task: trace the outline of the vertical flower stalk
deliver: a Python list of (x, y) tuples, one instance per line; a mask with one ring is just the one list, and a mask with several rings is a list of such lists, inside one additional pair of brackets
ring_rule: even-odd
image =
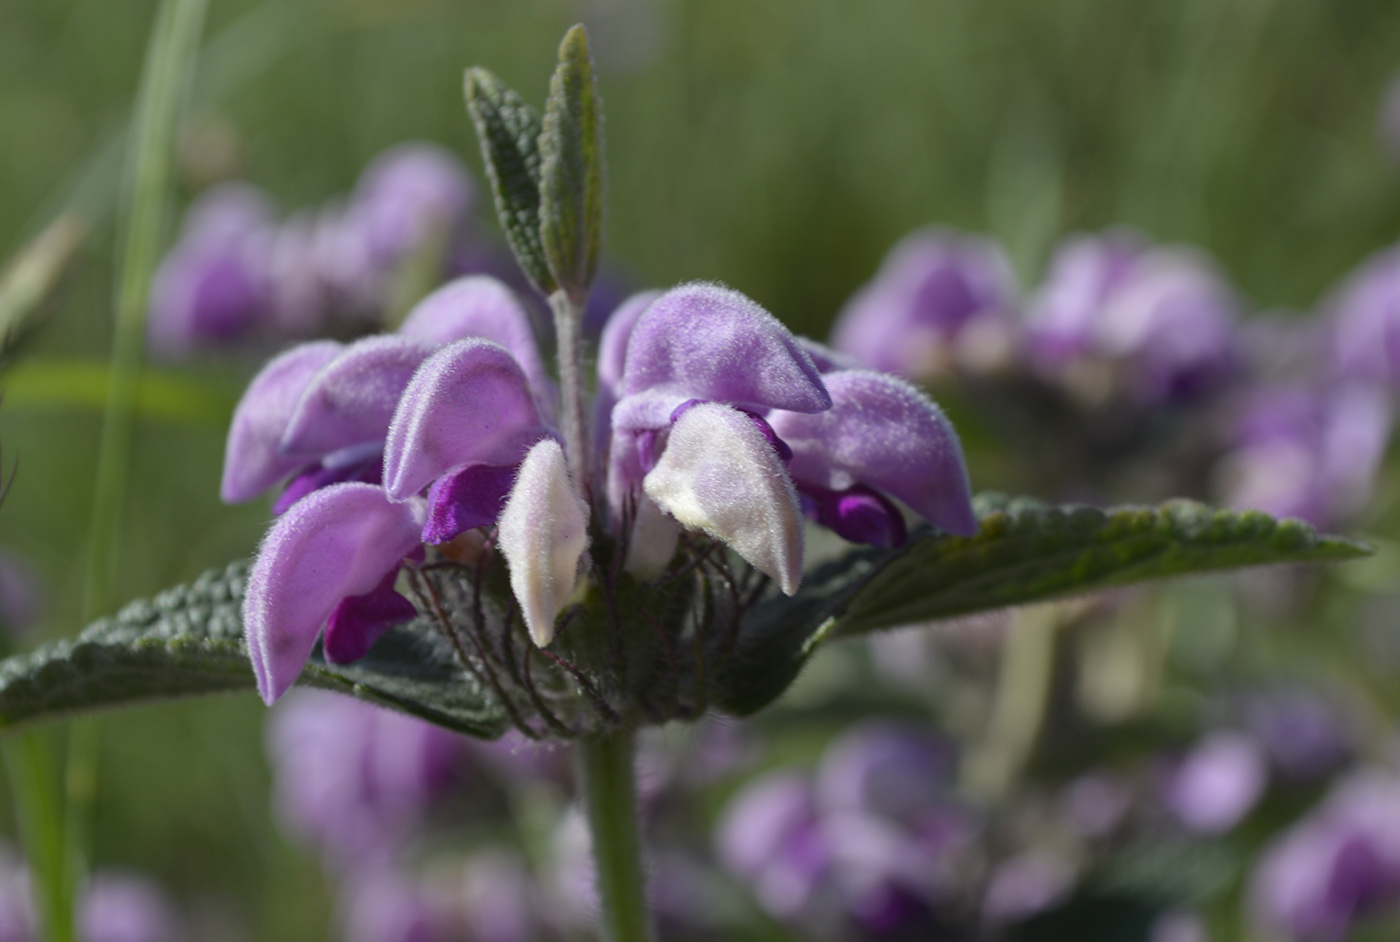
[(550, 305), (553, 312), (557, 343), (557, 354), (561, 399), (560, 418), (566, 454), (576, 493), (586, 504), (589, 500), (590, 486), (588, 443), (584, 409), (585, 395), (582, 367), (582, 304), (575, 304), (566, 292), (560, 290), (550, 296)]
[(606, 942), (650, 942), (654, 937), (646, 897), (645, 875), (642, 867), (635, 784), (635, 736), (631, 729), (623, 729), (580, 739), (575, 745), (578, 779), (591, 832), (602, 933)]

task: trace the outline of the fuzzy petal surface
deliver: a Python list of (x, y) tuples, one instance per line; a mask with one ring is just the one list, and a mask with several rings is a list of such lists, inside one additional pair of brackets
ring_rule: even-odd
[(234, 412), (227, 441), (220, 497), (227, 503), (249, 500), (306, 464), (306, 457), (288, 457), (279, 451), (281, 440), (307, 385), (316, 373), (339, 354), (343, 345), (333, 341), (319, 341), (298, 346), (275, 358), (253, 379)]
[(318, 490), (297, 502), (275, 522), (262, 544), (249, 576), (243, 609), (246, 639), (261, 696), (269, 705), (292, 686), (310, 654), (324, 622), (342, 599), (371, 592), (419, 543), (422, 524), (421, 503), (391, 503), (378, 486), (361, 483), (342, 483)]
[(399, 334), (445, 343), (476, 337), (492, 341), (508, 350), (524, 370), (533, 387), (538, 390), (550, 388), (528, 312), (513, 291), (498, 279), (485, 275), (469, 275), (455, 279), (429, 294), (415, 305), (399, 328)]
[[(622, 383), (623, 401), (616, 411), (628, 417), (622, 424), (632, 428), (663, 427), (676, 406), (689, 399), (716, 401), (757, 412), (780, 408), (800, 412), (818, 412), (830, 407), (831, 399), (814, 364), (793, 335), (772, 315), (741, 293), (712, 284), (694, 283), (671, 289), (652, 302), (636, 323), (628, 342)], [(634, 396), (645, 402), (628, 406), (627, 400)]]
[(328, 661), (337, 664), (350, 663), (365, 656), (378, 638), (392, 626), (412, 619), (418, 614), (413, 604), (393, 588), (399, 569), (395, 567), (389, 571), (377, 586), (369, 592), (344, 598), (334, 608), (327, 619), (323, 641), (323, 650)]
[(497, 543), (508, 564), (512, 589), (519, 603), (532, 638), (539, 647), (547, 646), (553, 639), (555, 620), (575, 588), (580, 560), (588, 545), (588, 510), (573, 492), (563, 451), (557, 441), (548, 438), (533, 446), (524, 460), (499, 523)]
[(877, 488), (903, 501), (931, 523), (956, 535), (975, 535), (979, 526), (971, 505), (971, 494), (965, 462), (958, 436), (944, 414), (927, 396), (899, 378), (871, 371), (855, 370), (830, 373), (825, 378), (835, 404), (829, 411), (815, 415), (786, 412), (772, 412), (767, 419), (776, 433), (795, 453), (789, 469), (795, 480), (832, 491), (845, 491), (858, 483)]
[(631, 295), (618, 306), (609, 317), (600, 337), (597, 358), (597, 372), (600, 387), (616, 393), (620, 391), (630, 339), (639, 319), (662, 293), (652, 290)]
[(467, 339), (448, 345), (425, 361), (404, 392), (391, 423), (385, 449), (384, 479), (386, 491), (393, 500), (407, 500), (451, 469), (473, 464), (517, 465), (531, 445), (553, 432), (543, 424), (523, 369), (503, 346), (480, 339)]
[(378, 335), (351, 344), (310, 379), (285, 432), (280, 447), (285, 455), (322, 455), (364, 443), (383, 441), (398, 403), (413, 374), (440, 345), (425, 339), (393, 335)]
[(722, 404), (706, 403), (690, 407), (671, 429), (668, 443), (657, 464), (642, 481), (646, 495), (685, 526), (705, 532), (726, 543), (756, 568), (773, 578), (787, 595), (795, 593), (801, 580), (803, 552), (803, 519), (796, 491), (772, 445), (747, 414)]

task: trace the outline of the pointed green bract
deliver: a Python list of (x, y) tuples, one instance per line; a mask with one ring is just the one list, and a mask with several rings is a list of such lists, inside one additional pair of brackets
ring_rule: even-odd
[[(241, 690), (254, 691), (254, 676), (244, 643), (240, 614), (247, 564), (240, 563), (206, 573), (192, 584), (165, 591), (153, 599), (134, 602), (115, 616), (97, 622), (76, 637), (0, 662), (0, 731), (31, 722), (141, 702)], [(366, 658), (351, 665), (328, 665), (318, 652), (302, 676), (300, 684), (347, 693), (469, 735), (493, 739), (505, 729), (502, 716), (482, 689), (456, 665), (450, 646), (424, 625), (412, 623), (391, 630)]]
[(541, 243), (540, 203), (541, 187), (541, 158), (539, 147), (542, 125), (538, 112), (491, 72), (481, 68), (470, 68), (465, 75), (466, 104), (477, 131), (487, 175), (491, 183), (499, 220), (508, 242), (524, 272), (541, 292), (548, 295), (557, 288)]
[(601, 250), (605, 180), (602, 126), (602, 108), (584, 28), (577, 24), (566, 34), (559, 51), (559, 64), (551, 80), (539, 143), (541, 161), (539, 222), (541, 242), (550, 271), (556, 282), (577, 304), (582, 302), (593, 279)]
[(976, 502), (981, 524), (979, 534), (964, 539), (926, 529), (900, 551), (861, 550), (804, 576), (803, 588), (789, 601), (768, 600), (749, 615), (733, 662), (721, 680), (718, 706), (737, 715), (747, 715), (769, 704), (789, 686), (816, 648), (830, 640), (1105, 590), (1143, 581), (1257, 565), (1345, 561), (1370, 554), (1364, 543), (1321, 535), (1300, 520), (1277, 520), (1263, 513), (1217, 510), (1191, 501), (1172, 501), (1157, 507), (1123, 507), (1106, 510), (1076, 505), (1054, 506), (1030, 499), (981, 494)]

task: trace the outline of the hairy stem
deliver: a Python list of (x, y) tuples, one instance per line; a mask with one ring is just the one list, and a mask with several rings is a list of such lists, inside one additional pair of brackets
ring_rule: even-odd
[(637, 814), (634, 763), (635, 734), (628, 729), (591, 735), (577, 740), (575, 748), (579, 782), (590, 826), (603, 937), (608, 942), (651, 942), (653, 935), (646, 897)]
[(553, 293), (549, 299), (556, 331), (558, 368), (561, 391), (561, 417), (565, 448), (576, 494), (588, 504), (590, 494), (590, 468), (585, 411), (586, 394), (582, 368), (582, 326), (583, 306), (570, 298), (566, 292), (560, 290)]

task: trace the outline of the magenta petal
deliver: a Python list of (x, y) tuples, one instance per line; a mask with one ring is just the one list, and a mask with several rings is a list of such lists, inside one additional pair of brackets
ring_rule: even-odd
[(391, 627), (414, 618), (417, 613), (413, 603), (393, 589), (399, 570), (395, 566), (371, 592), (344, 598), (335, 607), (327, 619), (323, 640), (323, 650), (327, 660), (336, 664), (350, 663), (363, 657), (378, 638)]
[(652, 302), (638, 321), (629, 339), (622, 385), (625, 397), (649, 392), (679, 395), (670, 408), (691, 397), (720, 402), (757, 412), (778, 408), (801, 412), (819, 412), (829, 407), (831, 402), (818, 371), (791, 333), (767, 311), (741, 293), (712, 284), (694, 283), (671, 289)]
[(913, 386), (890, 375), (853, 369), (825, 376), (834, 404), (829, 411), (815, 415), (786, 412), (772, 412), (767, 418), (775, 433), (792, 448), (794, 456), (788, 470), (797, 483), (841, 492), (858, 483), (873, 487), (903, 501), (932, 524), (959, 535), (973, 535), (979, 527), (971, 505), (970, 489), (963, 453), (955, 431), (939, 408)]
[(299, 501), (275, 522), (262, 544), (249, 576), (243, 607), (246, 640), (262, 698), (270, 704), (292, 686), (310, 654), (323, 623), (342, 599), (371, 591), (419, 544), (423, 513), (419, 503), (391, 503), (379, 487), (362, 483), (342, 483), (316, 491)]
[(472, 338), (490, 340), (504, 347), (522, 367), (533, 388), (539, 392), (550, 387), (532, 327), (529, 314), (513, 291), (501, 281), (486, 275), (469, 275), (454, 280), (432, 292), (415, 305), (399, 328), (399, 334), (445, 343)]
[(275, 358), (253, 379), (234, 412), (228, 436), (221, 489), (222, 500), (231, 503), (250, 499), (307, 463), (306, 457), (288, 457), (279, 452), (279, 444), (306, 386), (317, 371), (336, 356), (343, 347), (334, 341), (319, 341), (298, 346)]
[(455, 473), (442, 476), (435, 481), (428, 492), (428, 512), (422, 535), (423, 543), (438, 544), (447, 542), (468, 529), (490, 526), (498, 519), (516, 478), (518, 467), (501, 467), (481, 464), (471, 466)]
[(273, 504), (272, 511), (274, 515), (281, 515), (295, 503), (308, 494), (333, 484), (354, 481), (377, 485), (381, 483), (382, 469), (382, 455), (377, 448), (364, 458), (340, 464), (317, 464), (292, 478)]
[(426, 339), (393, 335), (367, 337), (347, 347), (310, 379), (282, 438), (280, 449), (286, 455), (323, 455), (357, 445), (383, 441), (402, 393), (419, 366), (440, 346)]
[(393, 500), (407, 500), (450, 469), (472, 464), (517, 465), (531, 445), (553, 432), (542, 423), (523, 370), (506, 349), (487, 340), (469, 339), (448, 345), (426, 361), (410, 382), (395, 413), (386, 443), (384, 471), (386, 491)]

